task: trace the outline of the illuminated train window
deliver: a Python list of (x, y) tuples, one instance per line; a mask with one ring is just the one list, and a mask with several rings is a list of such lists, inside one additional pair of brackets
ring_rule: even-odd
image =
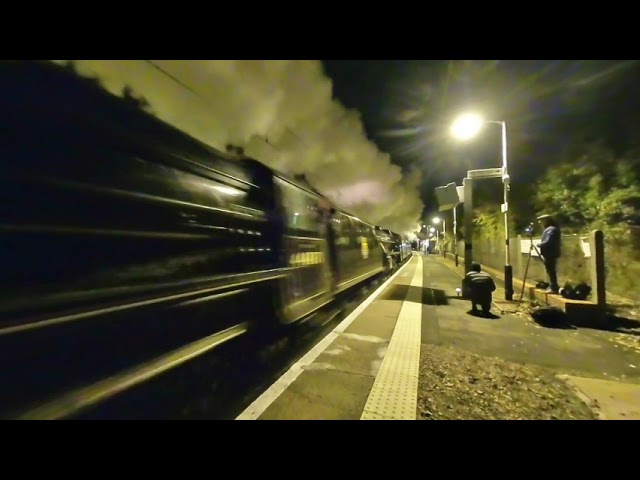
[(318, 215), (318, 206), (317, 199), (311, 194), (279, 178), (276, 179), (281, 195), (282, 203), (286, 214), (288, 226), (291, 229), (317, 233), (319, 228)]

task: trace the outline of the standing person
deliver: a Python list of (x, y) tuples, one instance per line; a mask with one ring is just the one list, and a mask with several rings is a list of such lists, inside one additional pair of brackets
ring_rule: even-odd
[(548, 275), (550, 285), (546, 292), (558, 294), (559, 290), (557, 275), (557, 261), (561, 254), (561, 231), (557, 223), (550, 214), (544, 214), (537, 217), (543, 229), (541, 241), (537, 246), (540, 251), (547, 275)]
[(481, 271), (480, 264), (473, 262), (468, 273), (463, 280), (463, 291), (465, 296), (471, 300), (472, 306), (472, 313), (477, 314), (478, 312), (477, 305), (480, 305), (482, 311), (486, 316), (490, 313), (492, 298), (492, 293), (496, 288), (494, 280), (488, 273)]

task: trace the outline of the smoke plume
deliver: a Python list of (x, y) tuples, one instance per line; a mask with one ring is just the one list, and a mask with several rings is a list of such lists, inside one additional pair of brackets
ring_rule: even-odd
[[(321, 62), (313, 60), (76, 60), (74, 64), (80, 75), (97, 77), (105, 88), (115, 95), (142, 98), (146, 109), (158, 117), (205, 143), (222, 150), (229, 144), (242, 146), (247, 154), (287, 174), (305, 174), (310, 183), (341, 207), (369, 222), (402, 233), (412, 230), (423, 209), (418, 190), (421, 180), (418, 173), (403, 177), (401, 169), (392, 163), (389, 155), (382, 152), (367, 138), (358, 112), (347, 109), (332, 98), (332, 82), (324, 73)], [(53, 62), (68, 64), (67, 59)]]

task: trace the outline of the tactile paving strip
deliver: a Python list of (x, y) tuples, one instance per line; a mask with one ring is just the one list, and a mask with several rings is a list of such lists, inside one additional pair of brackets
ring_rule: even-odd
[(421, 299), (423, 273), (423, 260), (421, 256), (417, 256), (419, 262), (416, 268), (407, 297), (403, 303), (390, 343), (361, 416), (361, 420), (393, 419), (398, 420), (415, 420), (416, 416), (419, 369), (421, 333), (422, 304)]

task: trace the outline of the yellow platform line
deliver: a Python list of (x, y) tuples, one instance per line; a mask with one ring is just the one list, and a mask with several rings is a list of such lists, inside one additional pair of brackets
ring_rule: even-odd
[(400, 311), (394, 332), (362, 414), (361, 420), (416, 420), (421, 334), (423, 270), (423, 256), (417, 256), (419, 262), (415, 270), (407, 296), (404, 301)]

